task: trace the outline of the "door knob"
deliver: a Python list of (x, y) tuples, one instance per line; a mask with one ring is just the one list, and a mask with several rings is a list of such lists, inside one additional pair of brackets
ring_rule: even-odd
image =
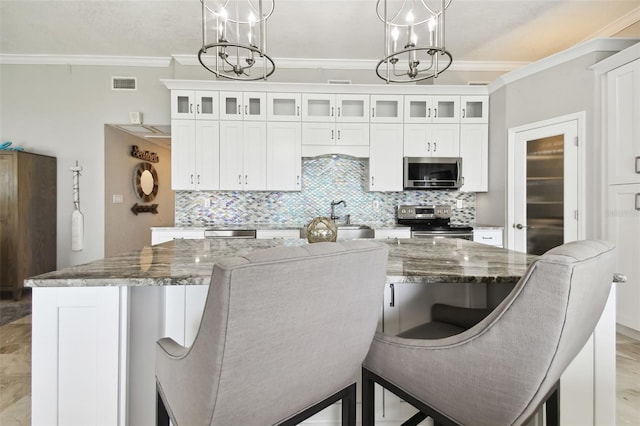
[(519, 229), (523, 229), (528, 227), (525, 225), (523, 225), (519, 223), (518, 224), (514, 224), (514, 228)]

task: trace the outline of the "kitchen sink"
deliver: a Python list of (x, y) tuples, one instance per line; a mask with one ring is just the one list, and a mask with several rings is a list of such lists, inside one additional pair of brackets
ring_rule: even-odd
[[(338, 230), (337, 235), (337, 240), (353, 239), (370, 238), (374, 238), (374, 229), (366, 225), (350, 224), (348, 225), (344, 224), (340, 224), (336, 226)], [(302, 227), (300, 234), (301, 238), (305, 239), (307, 238), (306, 231), (306, 227)]]

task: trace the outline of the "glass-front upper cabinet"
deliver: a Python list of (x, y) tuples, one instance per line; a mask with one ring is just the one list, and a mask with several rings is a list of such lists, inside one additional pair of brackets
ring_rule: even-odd
[(297, 93), (267, 93), (267, 121), (301, 121), (301, 94)]
[(303, 94), (302, 97), (303, 110), (302, 115), (302, 120), (308, 122), (368, 122), (369, 99), (369, 95), (351, 94)]
[(462, 96), (460, 104), (460, 123), (488, 123), (488, 96)]
[(459, 122), (459, 108), (460, 96), (405, 96), (404, 123), (455, 123)]
[(387, 123), (403, 123), (403, 95), (370, 95), (370, 107), (371, 111), (370, 120), (372, 122)]
[(266, 110), (266, 93), (262, 92), (220, 92), (220, 120), (266, 120), (267, 115)]
[(214, 91), (201, 91), (179, 90), (173, 90), (171, 93), (171, 115), (172, 119), (196, 119), (205, 120), (218, 119), (218, 92)]

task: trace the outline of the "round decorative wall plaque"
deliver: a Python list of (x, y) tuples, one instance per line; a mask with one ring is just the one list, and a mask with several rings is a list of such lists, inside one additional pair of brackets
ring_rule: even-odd
[(139, 199), (145, 202), (151, 202), (156, 197), (158, 190), (158, 178), (157, 173), (152, 164), (143, 162), (136, 165), (134, 169), (133, 182), (134, 190)]

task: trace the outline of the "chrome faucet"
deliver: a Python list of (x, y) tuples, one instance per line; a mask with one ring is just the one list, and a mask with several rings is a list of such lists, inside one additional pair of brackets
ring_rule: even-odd
[(338, 216), (336, 216), (335, 213), (335, 206), (342, 204), (346, 207), (346, 202), (343, 200), (337, 202), (333, 201), (331, 203), (331, 217), (330, 215), (331, 220), (335, 220), (334, 221), (340, 217)]

